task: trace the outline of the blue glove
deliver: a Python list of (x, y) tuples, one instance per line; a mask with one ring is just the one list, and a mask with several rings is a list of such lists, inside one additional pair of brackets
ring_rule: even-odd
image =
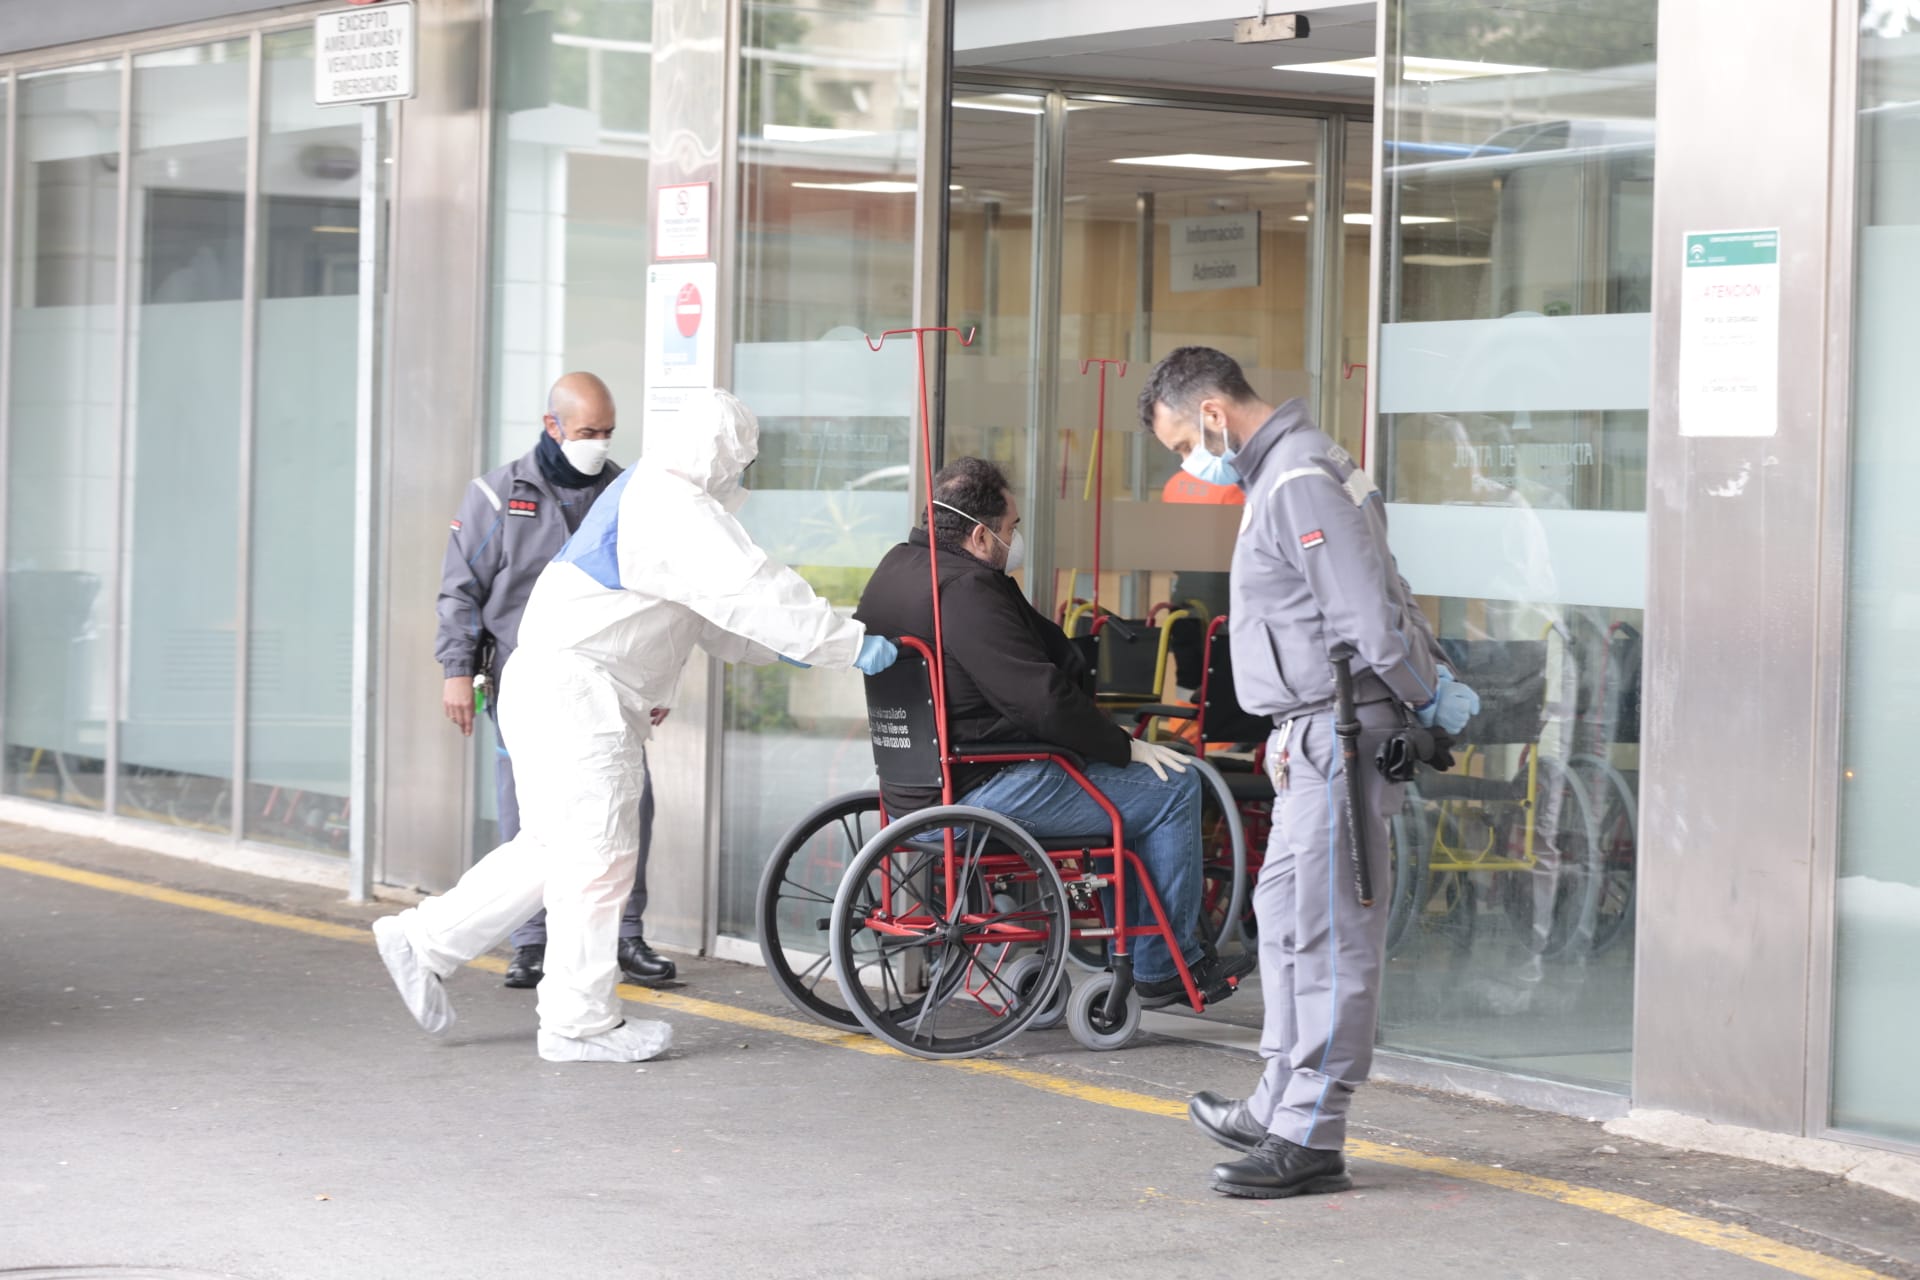
[(1472, 716), (1479, 713), (1481, 705), (1478, 695), (1469, 687), (1457, 681), (1447, 667), (1439, 667), (1439, 689), (1434, 699), (1416, 711), (1416, 716), (1422, 726), (1429, 728), (1438, 727), (1449, 736), (1457, 736)]
[(811, 664), (805, 663), (780, 655), (779, 659), (781, 662), (802, 670), (811, 669)]
[(854, 665), (866, 675), (871, 676), (876, 675), (893, 665), (898, 656), (898, 647), (891, 641), (881, 636), (867, 635), (863, 641)]

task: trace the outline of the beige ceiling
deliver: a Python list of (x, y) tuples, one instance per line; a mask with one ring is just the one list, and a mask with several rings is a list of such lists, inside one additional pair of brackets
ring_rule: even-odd
[[(1028, 44), (1017, 48), (1023, 56), (1005, 57), (1006, 49), (958, 50), (955, 69), (962, 75), (971, 70), (1063, 80), (1121, 82), (1217, 92), (1286, 95), (1371, 104), (1373, 83), (1364, 78), (1274, 71), (1275, 64), (1355, 58), (1374, 54), (1376, 4), (1359, 2), (1310, 12), (1311, 33), (1305, 40), (1240, 44), (1232, 40), (1232, 22), (1222, 22), (1207, 37), (1141, 46), (1139, 31), (1116, 36), (1109, 47), (1089, 48), (1087, 39), (1060, 42), (1061, 49)], [(1179, 6), (1168, 0), (1169, 20), (1178, 21)], [(1285, 3), (1275, 3), (1271, 12), (1287, 12)], [(1251, 16), (1259, 7), (1249, 1), (1246, 15)], [(963, 9), (969, 0), (957, 0)]]

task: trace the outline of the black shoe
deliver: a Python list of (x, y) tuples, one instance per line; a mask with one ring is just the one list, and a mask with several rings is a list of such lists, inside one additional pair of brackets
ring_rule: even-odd
[(1212, 1186), (1215, 1191), (1238, 1198), (1272, 1199), (1346, 1191), (1352, 1186), (1342, 1152), (1307, 1148), (1270, 1134), (1245, 1158), (1213, 1167)]
[(660, 955), (647, 945), (642, 937), (620, 938), (618, 946), (618, 962), (621, 970), (629, 979), (642, 984), (652, 984), (674, 980), (677, 975), (677, 968), (674, 962)]
[(536, 987), (543, 977), (545, 944), (533, 944), (518, 947), (506, 970), (503, 985), (508, 988), (523, 989)]
[(1211, 1092), (1201, 1092), (1189, 1101), (1188, 1113), (1196, 1127), (1210, 1138), (1229, 1148), (1248, 1153), (1254, 1151), (1267, 1136), (1267, 1131), (1253, 1120), (1243, 1100), (1230, 1100)]
[[(1222, 957), (1208, 946), (1199, 960), (1190, 962), (1190, 971), (1195, 985), (1209, 1004), (1225, 999), (1235, 988), (1235, 981), (1257, 968), (1257, 956), (1247, 951), (1231, 957)], [(1152, 1009), (1187, 1001), (1186, 989), (1177, 973), (1164, 980), (1136, 983), (1143, 1009)]]

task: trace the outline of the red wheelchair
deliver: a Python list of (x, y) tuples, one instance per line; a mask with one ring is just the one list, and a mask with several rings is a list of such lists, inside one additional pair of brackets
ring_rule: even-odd
[[(947, 749), (941, 667), (930, 645), (909, 636), (893, 669), (867, 680), (869, 722), (878, 775), (887, 784), (940, 787), (945, 802), (889, 821), (877, 791), (836, 797), (806, 817), (781, 841), (763, 871), (757, 907), (763, 957), (778, 986), (797, 1008), (830, 1026), (866, 1031), (909, 1054), (941, 1060), (979, 1055), (1026, 1029), (1066, 1025), (1078, 1042), (1096, 1052), (1124, 1046), (1138, 1031), (1142, 1008), (1133, 984), (1129, 942), (1147, 936), (1173, 937), (1170, 924), (1140, 858), (1123, 843), (1121, 816), (1086, 776), (1081, 760), (1048, 744), (996, 743)], [(1108, 817), (1107, 829), (1068, 837), (1038, 838), (1000, 813), (952, 803), (951, 768), (956, 763), (1018, 763), (1050, 760), (1087, 791)], [(1232, 987), (1200, 991), (1177, 947), (1169, 945), (1190, 1007), (1201, 1012)], [(1075, 982), (1068, 976), (1069, 955), (1092, 945), (1108, 951), (1099, 970)], [(1129, 885), (1137, 884), (1147, 907), (1146, 919), (1128, 919)], [(1227, 785), (1208, 764), (1192, 762), (1224, 796)]]

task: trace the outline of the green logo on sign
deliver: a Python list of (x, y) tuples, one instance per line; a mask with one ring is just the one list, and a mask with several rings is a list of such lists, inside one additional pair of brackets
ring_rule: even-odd
[(1774, 265), (1778, 262), (1778, 229), (1759, 230), (1690, 234), (1686, 238), (1686, 267)]

